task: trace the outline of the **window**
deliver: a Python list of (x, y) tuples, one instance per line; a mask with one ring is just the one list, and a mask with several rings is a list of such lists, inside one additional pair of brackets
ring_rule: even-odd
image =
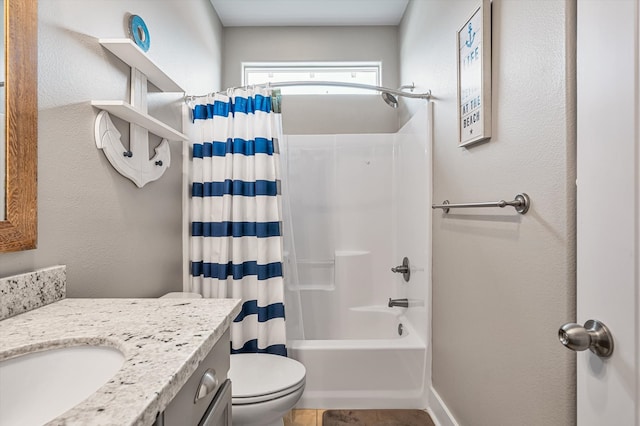
[[(243, 85), (263, 84), (269, 82), (307, 81), (309, 82), (320, 81), (343, 82), (380, 86), (380, 70), (381, 66), (380, 62), (360, 63), (342, 63), (243, 63)], [(372, 94), (369, 90), (347, 87), (321, 86), (294, 86), (281, 88), (282, 94)]]

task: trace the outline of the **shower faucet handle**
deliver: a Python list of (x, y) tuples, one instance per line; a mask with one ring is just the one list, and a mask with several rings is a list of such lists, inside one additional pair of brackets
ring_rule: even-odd
[(391, 271), (395, 273), (399, 273), (403, 274), (403, 278), (407, 283), (410, 279), (410, 269), (409, 260), (406, 256), (403, 259), (402, 265), (397, 266), (391, 268)]

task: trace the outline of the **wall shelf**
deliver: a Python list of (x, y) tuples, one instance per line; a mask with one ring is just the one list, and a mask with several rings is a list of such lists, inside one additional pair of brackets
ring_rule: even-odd
[(188, 140), (188, 137), (151, 116), (140, 111), (125, 101), (91, 101), (91, 105), (108, 112), (128, 122), (133, 123), (145, 128), (155, 135), (165, 138), (171, 141), (181, 141)]
[[(168, 141), (189, 141), (187, 136), (148, 114), (147, 102), (148, 82), (165, 92), (185, 92), (182, 88), (173, 80), (131, 40), (126, 38), (99, 39), (99, 43), (131, 68), (130, 89), (130, 102), (122, 100), (92, 100), (91, 105), (102, 110), (95, 119), (95, 141), (97, 148), (101, 149), (113, 167), (120, 173), (132, 181), (140, 188), (149, 182), (159, 179), (170, 165), (170, 152)], [(125, 148), (121, 141), (121, 135), (110, 119), (109, 113), (130, 123), (129, 149)], [(155, 149), (156, 155), (149, 160), (149, 132), (164, 139)]]
[(146, 75), (149, 81), (159, 89), (164, 92), (184, 92), (184, 90), (174, 81), (130, 39), (99, 39), (99, 43), (132, 68), (136, 68), (141, 72)]

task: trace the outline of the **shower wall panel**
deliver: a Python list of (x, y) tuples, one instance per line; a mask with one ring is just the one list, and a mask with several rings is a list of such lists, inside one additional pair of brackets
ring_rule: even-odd
[(284, 165), (288, 179), (292, 220), (306, 339), (338, 339), (342, 337), (346, 317), (351, 316), (350, 309), (358, 306), (385, 305), (390, 293), (392, 250), (393, 134), (365, 135), (305, 136), (287, 136), (283, 151)]
[(432, 104), (425, 103), (395, 136), (394, 198), (393, 225), (394, 260), (398, 265), (405, 256), (410, 259), (411, 277), (409, 282), (405, 282), (401, 274), (394, 274), (391, 297), (408, 298), (411, 307), (406, 313), (421, 339), (426, 343), (430, 341), (431, 251), (431, 225), (432, 153)]
[(393, 134), (350, 134), (336, 136), (336, 180), (337, 184), (335, 217), (336, 225), (336, 240), (338, 249), (345, 251), (368, 251), (370, 260), (369, 271), (361, 271), (360, 278), (354, 277), (355, 282), (343, 284), (356, 287), (359, 296), (353, 298), (352, 306), (386, 305), (390, 290), (392, 258), (392, 243), (394, 236), (392, 232), (393, 164)]
[(307, 289), (319, 289), (330, 290), (334, 288), (334, 284), (335, 221), (336, 169), (335, 152), (335, 137), (321, 136), (287, 136), (286, 158), (287, 178), (289, 183), (290, 202), (300, 287)]

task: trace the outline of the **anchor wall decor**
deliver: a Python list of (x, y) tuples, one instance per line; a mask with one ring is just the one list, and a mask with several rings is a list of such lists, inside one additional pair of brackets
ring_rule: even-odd
[[(103, 150), (105, 155), (115, 169), (124, 176), (131, 180), (140, 188), (149, 182), (159, 179), (170, 165), (170, 151), (168, 141), (187, 141), (188, 137), (149, 115), (147, 104), (148, 81), (152, 82), (159, 89), (166, 92), (185, 92), (172, 80), (137, 46), (130, 39), (99, 39), (101, 44), (131, 67), (130, 94), (130, 103), (123, 101), (91, 101), (92, 105), (102, 109), (95, 120), (95, 141), (98, 148)], [(130, 123), (130, 138), (129, 149), (125, 148), (121, 140), (121, 135), (110, 118), (110, 113)], [(164, 138), (155, 151), (155, 156), (149, 160), (149, 132)]]

